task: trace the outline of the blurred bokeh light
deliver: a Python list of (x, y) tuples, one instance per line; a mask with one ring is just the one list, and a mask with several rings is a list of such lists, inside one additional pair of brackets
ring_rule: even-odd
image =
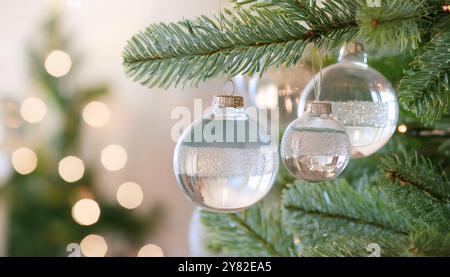
[(63, 158), (59, 163), (58, 171), (62, 179), (66, 181), (67, 182), (75, 182), (79, 180), (83, 177), (85, 169), (83, 161), (79, 158), (74, 156), (70, 156)]
[(58, 78), (64, 76), (68, 74), (72, 66), (72, 62), (70, 56), (66, 53), (63, 51), (59, 50), (55, 50), (48, 55), (45, 61), (45, 67), (48, 73), (53, 76)]
[(110, 117), (110, 111), (106, 104), (102, 102), (98, 101), (93, 101), (86, 105), (86, 106), (83, 111), (83, 118), (85, 122), (89, 125), (93, 127), (100, 127), (106, 125)]
[(36, 153), (32, 150), (28, 148), (19, 148), (13, 152), (11, 159), (14, 169), (19, 173), (23, 175), (29, 174), (31, 173), (36, 169), (37, 165), (37, 157)]
[(127, 209), (132, 209), (136, 208), (140, 206), (143, 200), (144, 195), (141, 186), (135, 183), (131, 182), (128, 182), (123, 184), (118, 188), (116, 196), (118, 203), (123, 207)]
[(147, 244), (140, 249), (138, 253), (138, 257), (164, 257), (163, 251), (162, 250), (159, 246), (152, 244)]
[(29, 123), (37, 123), (43, 120), (47, 112), (47, 108), (45, 104), (41, 99), (34, 97), (30, 97), (26, 99), (25, 99), (22, 104), (20, 110), (21, 115), (23, 119)]
[(78, 224), (87, 226), (90, 225), (95, 224), (98, 220), (100, 216), (101, 212), (100, 208), (97, 202), (91, 199), (81, 199), (73, 206), (72, 211), (72, 216), (75, 222), (79, 223)]
[(126, 165), (128, 157), (126, 150), (121, 146), (120, 145), (112, 144), (113, 145), (109, 145), (102, 150), (101, 157), (101, 162), (106, 169), (110, 171), (116, 171), (120, 170)]
[(84, 256), (89, 257), (104, 257), (106, 254), (108, 250), (108, 246), (105, 240), (102, 236), (94, 234), (91, 234), (87, 236), (81, 241), (80, 246), (82, 252)]

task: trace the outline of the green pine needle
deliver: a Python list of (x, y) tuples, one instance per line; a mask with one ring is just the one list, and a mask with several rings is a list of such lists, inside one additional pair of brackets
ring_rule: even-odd
[(446, 29), (445, 32), (435, 35), (429, 43), (424, 48), (423, 53), (417, 56), (411, 65), (409, 70), (405, 71), (405, 76), (401, 83), (401, 92), (399, 96), (400, 100), (406, 109), (412, 112), (423, 122), (429, 125), (434, 123), (445, 115), (450, 115), (450, 87), (449, 83), (450, 63), (450, 32)]
[(317, 184), (311, 184), (299, 182), (285, 190), (283, 194), (283, 221), (292, 235), (298, 238), (309, 246), (342, 236), (348, 236), (365, 237), (369, 239), (373, 236), (384, 235), (390, 235), (401, 237), (407, 235), (408, 223), (403, 217), (398, 214), (379, 189), (375, 186), (368, 187), (365, 191), (357, 191), (344, 180), (336, 182), (329, 182)]
[(279, 195), (274, 192), (257, 205), (241, 213), (235, 214), (220, 214), (203, 211), (201, 220), (206, 229), (208, 246), (211, 251), (234, 256), (291, 256), (293, 252), (293, 242), (292, 237), (287, 234), (281, 222), (279, 203)]
[[(240, 74), (252, 74), (256, 72), (264, 72), (268, 67), (285, 65), (289, 67), (298, 63), (307, 44), (312, 42), (322, 47), (333, 47), (355, 37), (357, 33), (355, 12), (358, 8), (354, 1), (348, 0), (340, 1), (332, 0), (327, 2), (326, 8), (311, 7), (304, 3), (310, 1), (299, 1), (303, 8), (299, 13), (289, 10), (267, 7), (227, 10), (212, 19), (204, 16), (193, 20), (185, 20), (177, 23), (163, 24), (154, 24), (131, 38), (123, 52), (123, 64), (127, 73), (137, 81), (149, 87), (166, 87), (173, 85), (190, 83), (195, 86), (198, 82), (225, 75), (230, 77)], [(299, 20), (307, 20), (307, 27)]]
[(450, 231), (450, 184), (447, 178), (440, 169), (433, 166), (430, 160), (420, 157), (416, 154), (411, 158), (405, 154), (402, 156), (393, 155), (382, 160), (381, 169), (385, 171), (386, 177), (384, 183), (384, 187), (388, 194), (395, 204), (406, 216), (410, 220), (416, 225), (424, 227), (435, 226), (438, 230)]
[(239, 74), (247, 74), (264, 73), (269, 67), (292, 66), (298, 63), (306, 46), (311, 42), (320, 48), (332, 48), (354, 39), (361, 38), (371, 47), (379, 47), (390, 46), (399, 50), (416, 49), (420, 47), (420, 43), (433, 39), (424, 47), (406, 72), (401, 84), (400, 100), (406, 109), (415, 113), (424, 123), (431, 124), (450, 113), (450, 99), (448, 75), (450, 64), (448, 47), (450, 39), (447, 29), (448, 15), (440, 11), (443, 1), (403, 0), (381, 1), (382, 5), (378, 8), (370, 7), (364, 0), (324, 0), (321, 7), (309, 0), (268, 0), (264, 1), (248, 0), (232, 0), (235, 7), (231, 10), (224, 10), (213, 18), (202, 16), (194, 20), (184, 20), (180, 22), (152, 24), (148, 28), (132, 37), (123, 51), (123, 63), (126, 73), (135, 80), (149, 87), (167, 87), (187, 84), (195, 86), (200, 82), (223, 76), (233, 77)]
[(358, 17), (358, 23), (360, 27), (360, 32), (369, 44), (375, 47), (391, 46), (395, 49), (405, 50), (406, 49), (417, 49), (421, 39), (421, 33), (420, 24), (424, 22), (428, 15), (429, 11), (425, 0), (390, 0), (388, 1), (382, 1), (381, 7), (376, 8), (363, 5), (360, 13)]
[(408, 250), (410, 256), (450, 256), (450, 232), (445, 233), (434, 230), (430, 228), (426, 228), (418, 231), (412, 235), (411, 244)]
[(374, 253), (375, 249), (371, 247), (374, 244), (380, 247), (379, 257), (391, 257), (406, 256), (408, 255), (404, 248), (407, 248), (408, 242), (406, 238), (398, 239), (400, 238), (383, 235), (381, 236), (374, 236), (370, 239), (365, 238), (345, 237), (340, 237), (332, 241), (303, 249), (301, 256), (304, 257), (369, 257), (374, 254), (376, 258), (378, 253)]

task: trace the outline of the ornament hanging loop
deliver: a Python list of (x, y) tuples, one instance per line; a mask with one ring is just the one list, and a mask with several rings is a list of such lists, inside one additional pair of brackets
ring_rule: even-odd
[[(316, 59), (318, 59), (318, 74), (313, 77), (314, 92), (315, 96), (315, 101), (318, 102), (320, 97), (322, 81), (322, 74), (323, 56), (319, 49), (314, 46), (313, 45), (312, 52), (312, 58), (311, 56), (312, 62), (312, 69), (315, 75), (316, 73)], [(323, 53), (324, 56), (326, 54), (324, 53)]]
[(229, 76), (228, 78), (224, 85), (223, 91), (224, 95), (229, 96), (234, 96), (235, 94), (236, 89), (235, 84), (233, 81)]

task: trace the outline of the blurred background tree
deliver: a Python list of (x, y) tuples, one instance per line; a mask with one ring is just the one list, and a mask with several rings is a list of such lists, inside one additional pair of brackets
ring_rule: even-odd
[[(62, 23), (58, 14), (51, 14), (37, 32), (28, 47), (29, 66), (31, 75), (42, 94), (43, 102), (38, 98), (28, 98), (22, 105), (20, 111), (25, 120), (32, 123), (40, 121), (47, 111), (45, 103), (57, 114), (58, 128), (44, 144), (40, 145), (38, 149), (20, 148), (13, 152), (12, 161), (15, 171), (0, 190), (2, 201), (6, 201), (9, 213), (7, 228), (7, 256), (66, 256), (70, 254), (66, 248), (70, 243), (81, 243), (81, 250), (84, 255), (114, 255), (137, 256), (137, 250), (144, 245), (161, 214), (159, 206), (140, 216), (129, 210), (139, 204), (142, 199), (142, 191), (135, 183), (123, 188), (121, 206), (104, 199), (96, 188), (96, 173), (93, 166), (76, 157), (80, 152), (80, 146), (83, 130), (83, 117), (91, 126), (99, 126), (108, 118), (109, 112), (98, 100), (108, 96), (108, 87), (104, 84), (80, 88), (77, 84), (75, 77), (76, 72), (81, 63), (81, 56), (71, 48), (73, 37), (62, 32)], [(23, 124), (18, 128), (10, 129), (6, 132), (18, 138), (33, 137), (33, 131), (29, 124)], [(5, 118), (12, 120), (18, 116), (19, 108), (10, 101), (4, 101), (10, 108), (4, 111)], [(118, 241), (126, 246), (112, 248)], [(85, 107), (90, 103), (95, 103), (88, 112)]]

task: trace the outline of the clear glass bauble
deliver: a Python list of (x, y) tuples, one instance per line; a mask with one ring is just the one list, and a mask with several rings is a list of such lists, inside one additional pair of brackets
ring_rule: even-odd
[[(399, 109), (396, 94), (391, 84), (382, 74), (367, 65), (367, 55), (360, 44), (354, 43), (349, 43), (342, 48), (340, 53), (339, 62), (324, 69), (320, 79), (320, 74), (316, 74), (316, 84), (320, 82), (319, 100), (332, 102), (332, 115), (345, 126), (352, 145), (352, 158), (366, 157), (380, 150), (390, 139), (395, 131), (397, 125)], [(308, 101), (315, 100), (314, 87), (314, 80), (311, 80), (302, 93), (298, 109), (299, 117), (303, 114), (304, 105)]]
[(260, 110), (270, 110), (278, 108), (279, 115), (279, 125), (281, 129), (286, 128), (293, 120), (297, 118), (297, 109), (300, 98), (300, 93), (308, 83), (312, 76), (311, 72), (306, 65), (300, 63), (294, 67), (287, 69), (283, 67), (270, 69), (261, 77), (257, 75), (250, 77), (238, 76), (233, 78), (238, 90), (247, 93), (252, 107), (253, 106)]
[(183, 134), (177, 144), (174, 155), (174, 171), (179, 185), (188, 198), (197, 205), (207, 210), (217, 212), (230, 213), (243, 210), (253, 205), (265, 196), (270, 190), (275, 181), (279, 165), (278, 151), (277, 144), (258, 122), (250, 118), (243, 108), (225, 108), (215, 109), (202, 119), (193, 123)]
[(301, 117), (292, 122), (287, 128), (283, 136), (281, 144), (281, 156), (284, 163), (290, 173), (297, 178), (310, 182), (317, 182), (331, 180), (337, 177), (346, 167), (351, 156), (350, 140), (343, 125), (326, 113), (304, 113)]

